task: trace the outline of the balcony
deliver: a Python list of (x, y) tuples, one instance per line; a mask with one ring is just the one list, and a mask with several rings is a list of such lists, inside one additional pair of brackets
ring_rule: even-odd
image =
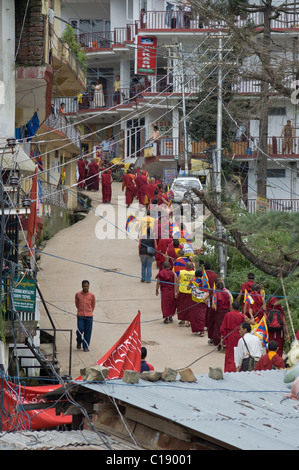
[(78, 34), (77, 37), (78, 42), (86, 53), (91, 52), (109, 50), (119, 47), (124, 47), (128, 43), (133, 41), (137, 33), (137, 24), (129, 24), (124, 27), (118, 27), (111, 31), (104, 31), (84, 33)]
[(76, 129), (74, 125), (67, 120), (66, 116), (57, 111), (53, 110), (51, 114), (45, 120), (42, 125), (45, 127), (57, 132), (62, 135), (62, 137), (66, 136), (74, 146), (80, 149), (80, 132)]
[[(199, 15), (193, 12), (185, 16), (183, 11), (148, 11), (146, 15), (146, 24), (141, 19), (138, 23), (138, 29), (142, 31), (168, 31), (179, 30), (180, 32), (185, 31), (219, 31), (227, 28), (227, 25), (225, 21), (207, 21)], [(289, 31), (299, 30), (299, 13), (297, 10), (294, 14), (286, 13), (281, 13), (278, 18), (272, 20), (271, 27), (272, 31)], [(255, 25), (257, 29), (262, 29), (264, 24), (264, 19), (263, 12), (250, 13), (246, 19), (242, 19), (240, 16), (236, 16), (235, 21), (235, 27), (243, 27), (247, 25)]]
[[(274, 211), (295, 212), (299, 212), (299, 199), (270, 199), (268, 200), (269, 206), (269, 210)], [(254, 199), (249, 199), (247, 202), (247, 208), (250, 213), (254, 213), (256, 210), (256, 200)]]
[(75, 93), (81, 90), (86, 90), (86, 73), (82, 66), (74, 54), (70, 49), (68, 45), (55, 35), (53, 35), (52, 39), (54, 43), (53, 48), (53, 68), (55, 75), (55, 79), (53, 85), (53, 93), (55, 93), (56, 86), (60, 92), (68, 94)]

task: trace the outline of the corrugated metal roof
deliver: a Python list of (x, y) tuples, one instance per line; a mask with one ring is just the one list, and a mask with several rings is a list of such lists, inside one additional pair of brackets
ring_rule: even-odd
[(198, 382), (190, 383), (177, 381), (173, 382), (151, 382), (140, 380), (138, 384), (128, 384), (120, 380), (108, 381), (104, 383), (82, 383), (84, 387), (115, 398), (136, 407), (184, 426), (201, 434), (206, 439), (216, 440), (230, 447), (247, 450), (283, 450), (299, 448), (299, 401), (284, 397), (290, 393), (290, 388), (283, 381), (285, 371), (275, 371), (226, 373), (223, 380), (214, 380), (205, 375), (196, 376)]

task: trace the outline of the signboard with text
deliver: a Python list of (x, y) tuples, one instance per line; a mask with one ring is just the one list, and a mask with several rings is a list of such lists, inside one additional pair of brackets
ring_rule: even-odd
[(15, 310), (18, 311), (35, 313), (36, 295), (36, 282), (34, 279), (26, 278), (22, 280), (14, 279), (14, 284), (12, 294), (14, 305)]
[(157, 64), (157, 56), (156, 52), (157, 42), (157, 38), (153, 37), (137, 36), (136, 58), (135, 61), (135, 73), (142, 75), (156, 75)]

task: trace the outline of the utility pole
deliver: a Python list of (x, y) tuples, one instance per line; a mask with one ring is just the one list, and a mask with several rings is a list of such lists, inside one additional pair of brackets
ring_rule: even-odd
[[(221, 203), (221, 171), (222, 149), (222, 87), (222, 82), (223, 78), (222, 73), (223, 48), (222, 37), (222, 33), (220, 30), (219, 35), (218, 58), (219, 65), (218, 68), (218, 81), (217, 104), (217, 132), (216, 149), (214, 150), (213, 167), (215, 178), (215, 185), (217, 206), (220, 211)], [(219, 244), (218, 250), (219, 254), (219, 271), (220, 277), (224, 278), (226, 274), (226, 256), (223, 242)], [(217, 218), (215, 221), (216, 225), (218, 239), (224, 237), (224, 229)]]
[(184, 142), (184, 154), (185, 170), (185, 174), (188, 175), (189, 174), (188, 155), (188, 137), (187, 133), (186, 114), (185, 88), (185, 77), (184, 68), (183, 61), (184, 63), (183, 56), (183, 52), (182, 45), (180, 42), (179, 47), (179, 55), (180, 59), (179, 60), (180, 64), (181, 76), (181, 80), (182, 102), (183, 120)]

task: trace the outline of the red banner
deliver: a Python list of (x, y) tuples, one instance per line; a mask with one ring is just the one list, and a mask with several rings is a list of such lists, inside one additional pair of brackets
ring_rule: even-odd
[[(132, 370), (140, 372), (141, 362), (141, 341), (140, 318), (140, 311), (119, 340), (112, 347), (96, 364), (108, 368), (110, 371), (106, 379), (118, 379), (123, 377), (125, 370)], [(75, 380), (82, 380), (82, 377), (79, 377)]]
[(137, 45), (136, 49), (137, 49), (136, 55), (135, 66), (135, 73), (143, 75), (156, 75), (157, 63), (157, 54), (156, 50), (157, 44), (157, 38), (153, 37), (137, 36)]
[[(2, 412), (2, 431), (36, 430), (46, 428), (51, 428), (72, 422), (72, 416), (56, 415), (55, 408), (25, 411), (22, 405), (35, 403), (37, 404), (46, 402), (44, 395), (61, 387), (61, 385), (25, 387), (4, 381), (4, 396)], [(115, 379), (122, 378), (125, 370), (134, 370), (140, 372), (141, 360), (141, 342), (140, 311), (118, 341), (96, 364), (106, 367), (110, 369), (107, 379)], [(75, 380), (82, 380), (81, 376)], [(49, 407), (51, 406), (48, 399), (47, 400)]]
[(51, 428), (72, 422), (72, 416), (56, 415), (55, 408), (36, 410), (30, 410), (26, 411), (22, 408), (25, 404), (40, 403), (45, 403), (45, 399), (41, 396), (61, 387), (61, 385), (49, 386), (25, 387), (4, 381), (4, 394), (2, 411), (2, 432), (12, 431), (35, 430), (46, 428)]

